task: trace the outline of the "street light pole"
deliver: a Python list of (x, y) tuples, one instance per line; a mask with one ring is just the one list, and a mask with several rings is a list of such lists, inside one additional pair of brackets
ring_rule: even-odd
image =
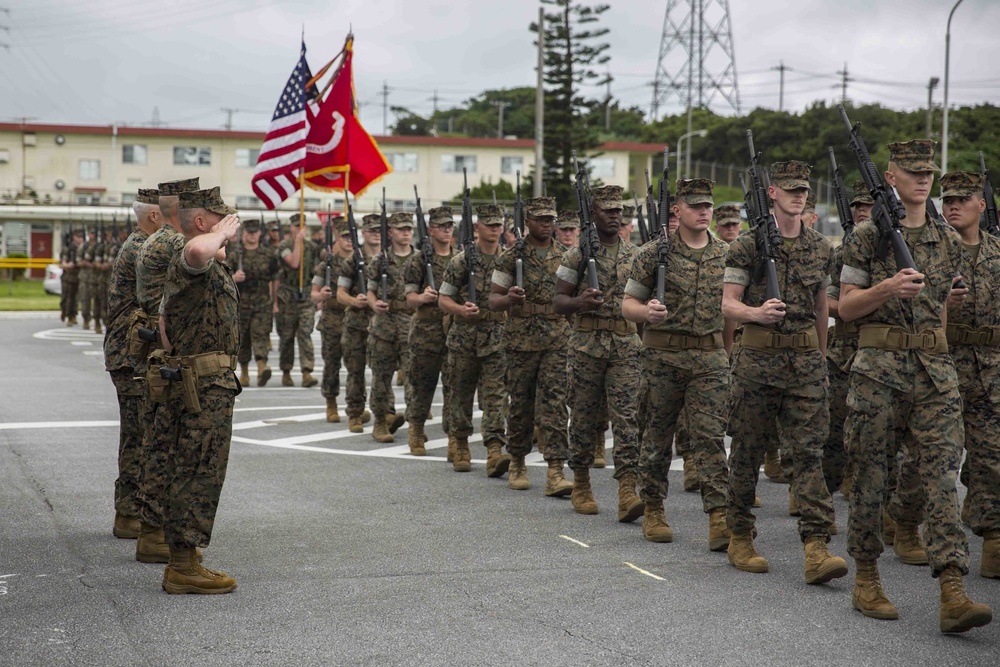
[(928, 86), (928, 100), (927, 123), (927, 130), (926, 128), (927, 139), (932, 139), (932, 109), (933, 108), (932, 99), (933, 91), (939, 83), (939, 79), (936, 77), (931, 77)]
[(681, 179), (681, 147), (686, 139), (688, 140), (686, 158), (686, 170), (683, 177), (687, 179), (690, 175), (690, 138), (695, 136), (702, 137), (707, 136), (707, 129), (702, 129), (687, 132), (678, 139), (677, 146), (677, 177)]
[(950, 13), (948, 18), (946, 30), (946, 54), (945, 61), (943, 101), (942, 142), (942, 172), (947, 173), (948, 157), (949, 133), (948, 117), (949, 115), (949, 103), (948, 99), (949, 85), (950, 45), (950, 27), (953, 16), (956, 10), (963, 0), (957, 0)]

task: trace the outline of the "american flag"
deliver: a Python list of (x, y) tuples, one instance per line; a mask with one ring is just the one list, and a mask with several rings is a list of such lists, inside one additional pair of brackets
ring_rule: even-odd
[(253, 191), (268, 209), (274, 209), (299, 189), (299, 178), (306, 155), (306, 141), (308, 130), (306, 115), (307, 83), (312, 77), (306, 58), (306, 48), (303, 40), (301, 47), (300, 57), (280, 97), (262, 146), (251, 182)]

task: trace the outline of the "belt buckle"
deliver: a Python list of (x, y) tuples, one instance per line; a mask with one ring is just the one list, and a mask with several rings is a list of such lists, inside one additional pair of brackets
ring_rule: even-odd
[(896, 335), (898, 335), (899, 342), (898, 344), (901, 349), (912, 349), (912, 335), (907, 332), (900, 332)]

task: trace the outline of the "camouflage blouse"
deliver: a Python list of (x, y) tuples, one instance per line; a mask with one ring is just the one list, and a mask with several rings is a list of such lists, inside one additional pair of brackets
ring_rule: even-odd
[(107, 372), (123, 368), (137, 368), (143, 361), (130, 358), (127, 338), (132, 314), (139, 308), (136, 284), (136, 267), (139, 251), (149, 234), (137, 228), (126, 240), (119, 251), (112, 269), (107, 298), (106, 332), (104, 344), (105, 366)]
[[(520, 351), (539, 351), (566, 348), (570, 325), (566, 317), (544, 314), (518, 316), (515, 309), (507, 323), (505, 332), (508, 349)], [(555, 293), (556, 273), (567, 247), (554, 240), (548, 249), (539, 249), (524, 242), (523, 251), (524, 256), (522, 270), (526, 302), (541, 305), (551, 305)], [(517, 251), (514, 247), (501, 254), (492, 275), (492, 283), (508, 289), (515, 283)]]
[(171, 261), (180, 251), (186, 243), (185, 237), (166, 223), (160, 229), (150, 235), (139, 250), (137, 264), (137, 294), (140, 305), (147, 315), (156, 316), (160, 313), (160, 304), (163, 292), (167, 269)]
[[(476, 303), (480, 311), (480, 321), (468, 321), (455, 316), (447, 338), (448, 350), (470, 356), (484, 357), (503, 350), (504, 322), (499, 319), (500, 313), (491, 313), (488, 306), (491, 281), (490, 277), (496, 264), (497, 254), (487, 254), (480, 251), (478, 255), (478, 270), (475, 277)], [(468, 297), (468, 283), (466, 273), (466, 252), (460, 252), (451, 259), (439, 290), (440, 294), (448, 296), (460, 305), (465, 303)], [(485, 315), (489, 320), (482, 319)]]

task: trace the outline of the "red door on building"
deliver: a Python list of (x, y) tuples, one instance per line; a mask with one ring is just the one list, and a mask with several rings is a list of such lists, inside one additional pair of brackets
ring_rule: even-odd
[[(44, 258), (49, 259), (53, 257), (53, 233), (49, 231), (40, 232), (32, 230), (30, 244), (30, 256), (33, 258)], [(30, 271), (30, 278), (44, 278), (45, 273), (44, 268), (37, 268)]]

